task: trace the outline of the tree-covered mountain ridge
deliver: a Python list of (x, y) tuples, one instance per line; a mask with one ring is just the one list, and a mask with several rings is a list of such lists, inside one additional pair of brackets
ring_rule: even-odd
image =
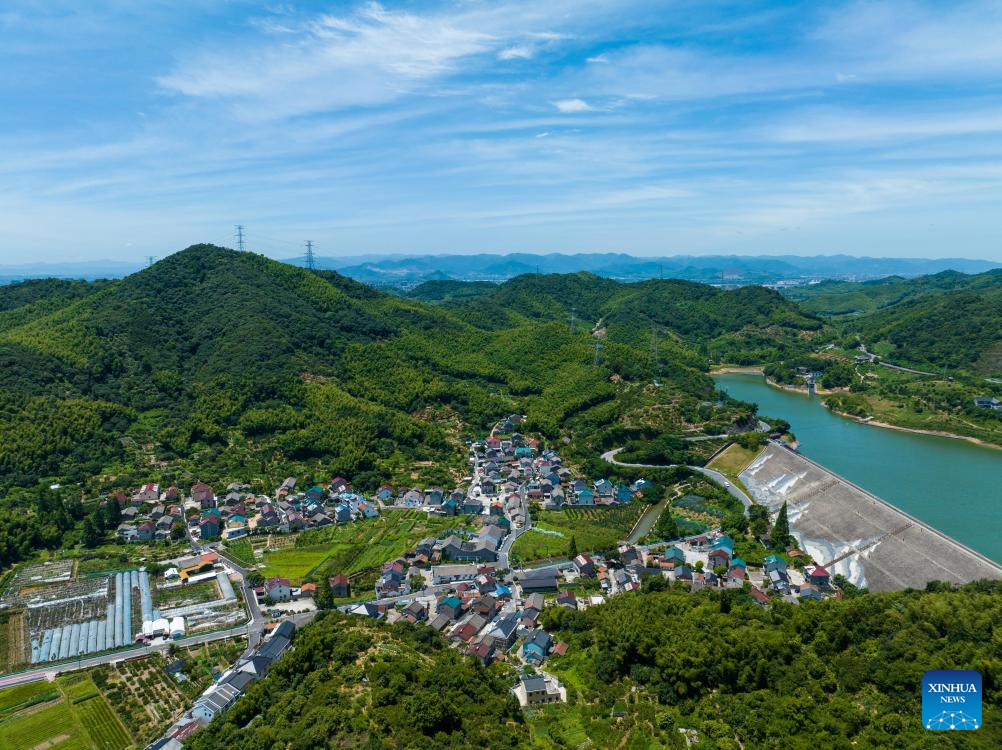
[(495, 325), (507, 325), (522, 319), (559, 321), (569, 325), (572, 319), (608, 339), (647, 349), (664, 346), (667, 357), (684, 358), (696, 365), (705, 367), (709, 360), (736, 362), (761, 362), (779, 358), (799, 340), (820, 330), (823, 322), (772, 290), (757, 286), (722, 289), (700, 283), (675, 279), (656, 279), (637, 282), (621, 282), (584, 272), (568, 274), (524, 274), (496, 286), (450, 281), (433, 281), (417, 286), (408, 296), (437, 303), (461, 313), (467, 320), (493, 321)]
[[(630, 429), (643, 414), (644, 429), (692, 429), (707, 420), (698, 407), (714, 397), (704, 357), (683, 342), (662, 346), (655, 364), (650, 347), (609, 336), (597, 360), (588, 327), (522, 310), (515, 299), (508, 310), (470, 310), (389, 295), (330, 271), (312, 272), (253, 254), (196, 244), (122, 280), (105, 282), (30, 282), (0, 290), (0, 316), (21, 314), (16, 323), (0, 327), (0, 465), (3, 490), (48, 481), (78, 483), (93, 491), (157, 478), (168, 482), (196, 476), (208, 480), (269, 482), (284, 472), (314, 466), (354, 476), (362, 485), (408, 477), (416, 463), (425, 466), (421, 479), (445, 484), (462, 466), (459, 436), (475, 434), (512, 410), (528, 415), (528, 428), (550, 437), (592, 435), (609, 428)], [(559, 287), (567, 280), (553, 276), (546, 283)], [(656, 370), (664, 385), (650, 389)]]
[(787, 297), (814, 313), (832, 318), (846, 333), (857, 336), (871, 350), (896, 363), (935, 371), (962, 370), (985, 375), (1002, 375), (1002, 269), (973, 275), (949, 271), (912, 279), (894, 277), (861, 283), (831, 282), (788, 290)]

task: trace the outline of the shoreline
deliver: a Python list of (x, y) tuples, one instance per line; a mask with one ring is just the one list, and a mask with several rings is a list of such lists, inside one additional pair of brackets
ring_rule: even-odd
[(975, 437), (938, 430), (930, 430), (918, 428), (911, 428), (888, 423), (869, 418), (860, 418), (850, 414), (836, 410), (826, 406), (832, 413), (844, 418), (852, 420), (860, 424), (869, 425), (899, 431), (961, 440), (995, 450), (1002, 450), (1002, 446)]
[[(809, 396), (807, 388), (794, 385), (780, 384), (766, 377), (766, 381), (767, 385), (778, 389)], [(837, 389), (833, 390), (816, 387), (815, 388), (815, 395), (819, 396), (832, 395), (847, 392), (848, 388)]]
[[(860, 424), (874, 426), (904, 432), (961, 440), (993, 450), (1002, 450), (1002, 445), (971, 436), (939, 430), (931, 430), (901, 426), (879, 421), (872, 418), (861, 418), (851, 414), (834, 409), (823, 403), (822, 405), (832, 413)], [(765, 376), (765, 383), (771, 387), (789, 392), (807, 396), (806, 388), (776, 383)], [(715, 371), (710, 374), (765, 374), (762, 367), (749, 367)], [(845, 390), (833, 391), (818, 389), (815, 394), (821, 396), (838, 394)]]
[(753, 366), (721, 365), (723, 366), (711, 368), (709, 373), (710, 375), (727, 374), (764, 374), (764, 368), (761, 366)]

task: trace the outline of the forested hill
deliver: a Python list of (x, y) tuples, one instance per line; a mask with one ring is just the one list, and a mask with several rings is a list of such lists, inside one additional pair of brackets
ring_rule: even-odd
[(964, 289), (916, 298), (874, 313), (847, 324), (847, 329), (857, 333), (871, 349), (885, 355), (888, 362), (938, 370), (965, 370), (993, 376), (1002, 375), (1002, 274), (995, 286), (976, 289)]
[(48, 278), (16, 282), (0, 286), (0, 331), (19, 326), (35, 318), (44, 316), (102, 288), (112, 282), (104, 281), (74, 281), (63, 279)]
[[(657, 738), (665, 746), (683, 748), (677, 728), (694, 729), (700, 736), (699, 748), (996, 748), (1002, 746), (1002, 694), (999, 679), (996, 622), (1002, 615), (1002, 593), (997, 582), (980, 582), (958, 589), (930, 584), (929, 590), (864, 595), (797, 605), (774, 602), (764, 609), (742, 591), (664, 591), (665, 582), (651, 578), (642, 593), (614, 597), (605, 604), (578, 612), (555, 606), (544, 610), (541, 625), (569, 644), (567, 656), (547, 662), (547, 669), (573, 686), (580, 701), (597, 705), (624, 707), (637, 735)], [(920, 724), (922, 674), (929, 669), (978, 669), (984, 678), (984, 725), (976, 732), (929, 732)]]
[[(588, 737), (606, 737), (608, 747), (685, 749), (691, 741), (709, 749), (772, 748), (996, 748), (1002, 745), (1002, 711), (995, 625), (1002, 616), (1002, 600), (997, 582), (974, 583), (959, 589), (931, 584), (929, 590), (859, 595), (797, 605), (774, 601), (765, 609), (740, 590), (689, 592), (652, 576), (641, 590), (610, 598), (604, 605), (577, 610), (552, 605), (543, 610), (540, 624), (569, 646), (566, 656), (552, 656), (544, 667), (567, 687), (569, 705), (520, 712), (507, 689), (516, 680), (513, 668), (502, 663), (483, 669), (472, 657), (462, 656), (426, 624), (377, 624), (368, 619), (328, 613), (297, 633), (293, 648), (227, 712), (189, 742), (193, 750), (216, 748), (512, 748), (582, 747)], [(929, 732), (920, 723), (922, 674), (928, 669), (977, 669), (983, 677), (983, 726), (976, 732)]]
[[(463, 294), (461, 282), (431, 282), (413, 289), (411, 296), (438, 301), (463, 313), (467, 320), (506, 326), (523, 317), (568, 323), (572, 313), (582, 326), (592, 327), (612, 340), (650, 349), (655, 331), (674, 357), (690, 356), (693, 362), (709, 358), (730, 362), (760, 362), (781, 358), (802, 336), (821, 329), (821, 321), (772, 290), (752, 285), (727, 291), (703, 284), (674, 279), (624, 283), (586, 273), (541, 275), (525, 274), (495, 287), (480, 285)], [(448, 294), (437, 292), (448, 283)]]
[(862, 282), (826, 281), (814, 285), (793, 287), (783, 291), (785, 297), (797, 302), (802, 309), (821, 316), (864, 315), (927, 296), (958, 290), (990, 291), (1002, 287), (1002, 268), (979, 274), (970, 275), (954, 271), (945, 271), (935, 274), (907, 279), (897, 276)]
[(896, 277), (861, 283), (829, 282), (789, 290), (784, 293), (804, 308), (826, 317), (848, 335), (845, 340), (850, 341), (857, 336), (870, 350), (883, 356), (890, 362), (939, 372), (952, 370), (984, 375), (1002, 375), (1002, 269), (968, 276), (952, 271), (911, 279)]
[(379, 625), (368, 619), (327, 612), (296, 635), (295, 646), (221, 718), (193, 736), (186, 746), (196, 750), (259, 748), (420, 748), (424, 750), (472, 748), (527, 748), (529, 733), (515, 697), (508, 691), (509, 682), (493, 669), (485, 669), (450, 646), (438, 633), (423, 625)]
[[(265, 491), (289, 473), (316, 468), (352, 476), (360, 488), (386, 481), (451, 482), (452, 473), (463, 468), (460, 437), (473, 436), (512, 410), (528, 415), (528, 428), (554, 438), (572, 433), (583, 439), (607, 428), (629, 429), (632, 413), (645, 415), (644, 429), (692, 427), (701, 403), (713, 398), (713, 382), (697, 368), (706, 364), (695, 356), (661, 357), (663, 390), (643, 390), (655, 376), (649, 350), (609, 341), (596, 365), (591, 334), (584, 325), (571, 333), (566, 323), (511, 310), (477, 317), (455, 307), (429, 304), (384, 293), (330, 271), (311, 272), (251, 254), (199, 244), (119, 281), (78, 286), (70, 282), (22, 284), (0, 291), (1, 316), (31, 310), (19, 323), (0, 330), (0, 491), (46, 483), (75, 483), (88, 493), (150, 481), (257, 481)], [(733, 419), (728, 407), (712, 417), (717, 421)], [(667, 407), (653, 412), (649, 407), (661, 399)]]

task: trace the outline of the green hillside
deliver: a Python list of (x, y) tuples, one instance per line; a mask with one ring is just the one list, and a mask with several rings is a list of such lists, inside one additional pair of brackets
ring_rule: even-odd
[[(990, 623), (1002, 614), (1002, 600), (997, 582), (982, 582), (955, 589), (930, 585), (929, 591), (870, 594), (796, 606), (776, 601), (764, 609), (742, 591), (665, 591), (665, 582), (653, 579), (649, 592), (614, 597), (602, 606), (574, 612), (557, 606), (543, 610), (542, 625), (570, 644), (567, 656), (549, 661), (546, 668), (572, 687), (571, 692), (578, 706), (613, 706), (624, 714), (613, 726), (623, 733), (658, 739), (661, 747), (685, 747), (677, 728), (693, 729), (700, 738), (698, 748), (869, 748), (998, 747), (1002, 742), (1002, 700), (996, 680), (997, 648)], [(920, 723), (922, 674), (928, 669), (979, 669), (985, 678), (984, 727), (957, 740), (952, 732), (929, 733)], [(575, 720), (579, 712), (568, 706), (558, 716)], [(592, 732), (602, 728), (594, 722), (583, 726)]]
[(965, 370), (995, 376), (1002, 374), (1002, 274), (996, 276), (994, 285), (975, 289), (964, 289), (919, 297), (873, 313), (847, 325), (847, 329), (860, 335), (872, 350), (878, 352), (894, 363), (934, 369)]
[(527, 746), (529, 735), (521, 711), (505, 680), (493, 669), (486, 670), (458, 653), (437, 633), (422, 625), (378, 625), (371, 620), (328, 612), (296, 635), (295, 647), (258, 682), (219, 720), (192, 736), (186, 745), (194, 750), (254, 748), (422, 748), (426, 750), (461, 748), (518, 748)]
[[(179, 252), (132, 276), (87, 287), (39, 284), (32, 293), (8, 289), (10, 313), (36, 306), (34, 315), (0, 332), (0, 492), (5, 493), (0, 510), (35, 509), (33, 488), (55, 483), (84, 498), (145, 482), (249, 482), (266, 492), (288, 474), (349, 475), (362, 490), (384, 482), (451, 484), (466, 470), (462, 439), (480, 435), (502, 416), (516, 411), (527, 415), (526, 428), (551, 439), (568, 438), (567, 453), (588, 458), (597, 448), (641, 433), (718, 430), (747, 415), (747, 407), (729, 402), (719, 406), (702, 358), (681, 344), (665, 343), (656, 369), (647, 348), (631, 346), (627, 337), (610, 336), (596, 363), (593, 337), (583, 325), (573, 332), (557, 315), (523, 308), (514, 301), (486, 324), (462, 306), (428, 304), (383, 293), (330, 271), (315, 273), (249, 254), (201, 244)], [(30, 534), (0, 535), (0, 563), (24, 556), (43, 536), (48, 546), (57, 534), (32, 528)], [(22, 520), (29, 525), (42, 520), (30, 512)]]
[(784, 294), (807, 311), (830, 318), (848, 346), (852, 346), (857, 336), (873, 351), (892, 363), (939, 372), (957, 370), (983, 375), (1002, 374), (1002, 269), (970, 276), (952, 271), (910, 279), (895, 277), (860, 283), (830, 282), (787, 290)]
[[(688, 741), (705, 748), (869, 748), (998, 747), (1002, 739), (1000, 698), (992, 624), (1002, 615), (998, 584), (983, 582), (959, 588), (931, 585), (929, 590), (857, 595), (798, 606), (775, 601), (765, 609), (743, 591), (673, 590), (665, 580), (651, 578), (640, 592), (611, 597), (604, 605), (578, 611), (552, 605), (543, 611), (541, 625), (569, 646), (566, 656), (549, 658), (544, 667), (567, 687), (567, 702), (520, 712), (507, 688), (515, 682), (515, 669), (501, 662), (484, 669), (471, 657), (463, 656), (427, 625), (381, 624), (330, 612), (297, 633), (295, 647), (220, 719), (190, 739), (192, 749), (277, 747), (510, 748), (592, 747), (685, 748)], [(984, 727), (964, 735), (927, 732), (919, 722), (922, 674), (928, 669), (978, 669), (984, 679)]]
[(20, 326), (36, 318), (47, 315), (70, 304), (74, 301), (90, 294), (112, 282), (104, 281), (91, 282), (50, 278), (48, 279), (34, 279), (0, 286), (0, 331)]
[(825, 281), (815, 285), (794, 287), (784, 290), (784, 296), (798, 303), (803, 310), (823, 316), (864, 315), (930, 295), (934, 295), (962, 289), (992, 289), (1002, 284), (1002, 269), (978, 274), (970, 275), (952, 271), (945, 271), (931, 275), (908, 279), (897, 276), (862, 282)]
[[(505, 327), (524, 320), (550, 320), (569, 324), (572, 313), (579, 326), (607, 335), (608, 339), (651, 351), (655, 334), (659, 337), (658, 350), (664, 362), (682, 362), (691, 367), (705, 367), (708, 359), (740, 363), (771, 361), (805, 349), (804, 333), (817, 332), (822, 324), (813, 314), (805, 312), (776, 292), (754, 285), (727, 291), (699, 283), (676, 280), (651, 280), (627, 284), (585, 272), (547, 275), (528, 274), (511, 279), (492, 290), (479, 289), (466, 295), (460, 292), (462, 282), (448, 282), (450, 293), (440, 300), (472, 323), (483, 327)], [(428, 288), (420, 294), (429, 298)]]

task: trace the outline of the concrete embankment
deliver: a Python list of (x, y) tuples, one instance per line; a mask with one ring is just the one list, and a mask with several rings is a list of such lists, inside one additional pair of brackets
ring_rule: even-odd
[(774, 513), (787, 501), (791, 529), (803, 548), (819, 562), (828, 565), (831, 574), (841, 573), (858, 585), (864, 585), (874, 592), (924, 587), (929, 580), (940, 580), (959, 584), (985, 578), (1002, 579), (1002, 566), (965, 546), (797, 453), (773, 443), (741, 473), (740, 478), (751, 494)]

